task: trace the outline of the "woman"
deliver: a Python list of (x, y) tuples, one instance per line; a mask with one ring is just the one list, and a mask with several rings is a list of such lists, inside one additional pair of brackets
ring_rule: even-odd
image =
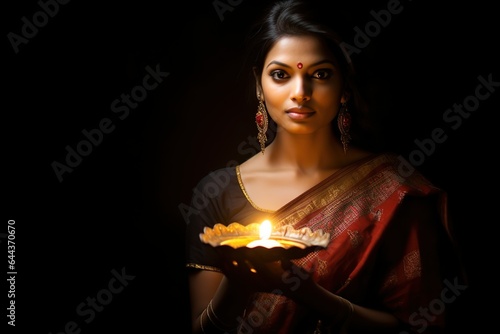
[[(453, 249), (446, 219), (446, 194), (432, 185), (401, 158), (389, 153), (378, 153), (363, 149), (360, 123), (355, 123), (363, 112), (350, 61), (337, 35), (329, 30), (305, 3), (296, 1), (279, 1), (270, 9), (251, 35), (257, 102), (256, 120), (261, 152), (237, 166), (220, 169), (201, 180), (195, 193), (202, 194), (204, 204), (188, 225), (188, 261), (193, 333), (304, 333), (377, 332), (398, 333), (402, 331), (439, 332), (446, 327), (446, 301), (438, 302), (446, 288), (446, 281), (457, 278), (443, 265), (451, 263)], [(263, 263), (255, 259), (235, 262), (229, 257), (221, 256), (209, 245), (202, 243), (199, 236), (204, 227), (235, 222), (245, 225), (270, 219), (275, 226), (292, 224), (294, 228), (310, 227), (330, 233), (331, 240), (326, 248), (294, 260)], [(270, 127), (275, 127), (272, 143), (266, 143)], [(209, 184), (220, 184), (216, 191)]]

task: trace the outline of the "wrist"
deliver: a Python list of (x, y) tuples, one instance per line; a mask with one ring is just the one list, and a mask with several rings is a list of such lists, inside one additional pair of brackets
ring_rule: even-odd
[(318, 320), (316, 330), (317, 333), (329, 332), (337, 332), (341, 334), (347, 333), (354, 313), (354, 305), (349, 301), (340, 296), (336, 296), (337, 308), (336, 306), (337, 311), (336, 311), (334, 316), (328, 315), (324, 315)]
[(312, 279), (312, 275), (301, 267), (292, 265), (287, 268), (285, 273), (282, 277), (282, 281), (283, 285), (284, 295), (290, 298), (302, 303), (309, 304), (311, 300), (316, 297), (319, 291), (319, 287), (317, 283)]

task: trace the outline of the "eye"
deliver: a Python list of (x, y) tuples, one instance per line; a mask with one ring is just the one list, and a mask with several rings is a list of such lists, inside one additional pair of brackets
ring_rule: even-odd
[(287, 78), (289, 78), (289, 76), (285, 71), (281, 70), (275, 70), (271, 72), (270, 75), (274, 80), (283, 80)]
[(329, 69), (322, 69), (318, 70), (313, 73), (313, 77), (322, 80), (326, 80), (330, 78), (333, 74), (333, 71)]

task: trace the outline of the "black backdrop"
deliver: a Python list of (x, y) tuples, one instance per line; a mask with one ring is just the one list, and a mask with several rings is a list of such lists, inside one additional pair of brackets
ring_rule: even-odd
[[(2, 308), (7, 315), (10, 300), (16, 300), (16, 332), (67, 333), (168, 332), (188, 333), (189, 305), (183, 263), (185, 220), (178, 207), (188, 204), (192, 188), (200, 177), (214, 169), (249, 157), (238, 146), (250, 147), (249, 138), (256, 135), (253, 120), (256, 105), (248, 100), (247, 83), (241, 64), (244, 29), (266, 1), (131, 2), (41, 1), (4, 4), (3, 85), (4, 184), (3, 219), (0, 234), (4, 263)], [(341, 2), (353, 47), (356, 43), (357, 28), (371, 34), (370, 40), (353, 57), (370, 87), (372, 102), (379, 107), (379, 117), (387, 147), (413, 160), (433, 182), (449, 191), (451, 212), (471, 283), (455, 301), (461, 312), (452, 329), (489, 329), (493, 323), (492, 310), (485, 305), (498, 298), (493, 272), (496, 257), (491, 230), (498, 219), (488, 212), (495, 208), (497, 179), (495, 174), (496, 128), (500, 74), (497, 66), (498, 23), (492, 6), (474, 2), (438, 4), (431, 1), (402, 1), (386, 26), (376, 24), (375, 15), (396, 1)], [(7, 298), (7, 220), (16, 221), (16, 298)], [(444, 122), (443, 115), (455, 104), (465, 104), (473, 111), (459, 123)], [(79, 150), (83, 156), (70, 158), (72, 172), (62, 172), (60, 180), (52, 165), (65, 164), (69, 150)], [(488, 96), (478, 101), (476, 88), (481, 82), (479, 77), (493, 81)], [(441, 127), (448, 137), (444, 142), (431, 141), (433, 131)], [(141, 101), (127, 105), (126, 95)], [(220, 17), (213, 4), (219, 4)], [(427, 143), (424, 149), (417, 142)]]

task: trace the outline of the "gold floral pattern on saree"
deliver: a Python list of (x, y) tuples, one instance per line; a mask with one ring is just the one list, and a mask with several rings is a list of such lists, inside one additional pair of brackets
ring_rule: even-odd
[(421, 266), (420, 255), (419, 251), (415, 250), (407, 254), (404, 258), (404, 263), (403, 261), (404, 268), (404, 272), (406, 279), (411, 279), (422, 276), (421, 275)]
[[(335, 239), (344, 232), (356, 221), (362, 216), (369, 215), (397, 191), (400, 186), (400, 179), (394, 171), (389, 159), (385, 154), (352, 166), (337, 174), (332, 175), (330, 180), (325, 180), (319, 187), (315, 187), (295, 200), (288, 204), (293, 207), (294, 211), (282, 216), (281, 213), (277, 213), (277, 224), (287, 224), (296, 225), (305, 221), (312, 230), (321, 229), (330, 231), (331, 239)], [(373, 221), (381, 221), (382, 211), (376, 212)], [(379, 173), (373, 173), (374, 168), (380, 169)], [(401, 198), (405, 194), (399, 194)]]
[(382, 289), (385, 289), (389, 287), (394, 286), (398, 283), (398, 276), (396, 272), (396, 271), (392, 270), (386, 277), (382, 285)]
[(348, 233), (351, 245), (353, 248), (357, 248), (362, 242), (363, 237), (362, 236), (357, 230), (348, 230), (347, 233)]

